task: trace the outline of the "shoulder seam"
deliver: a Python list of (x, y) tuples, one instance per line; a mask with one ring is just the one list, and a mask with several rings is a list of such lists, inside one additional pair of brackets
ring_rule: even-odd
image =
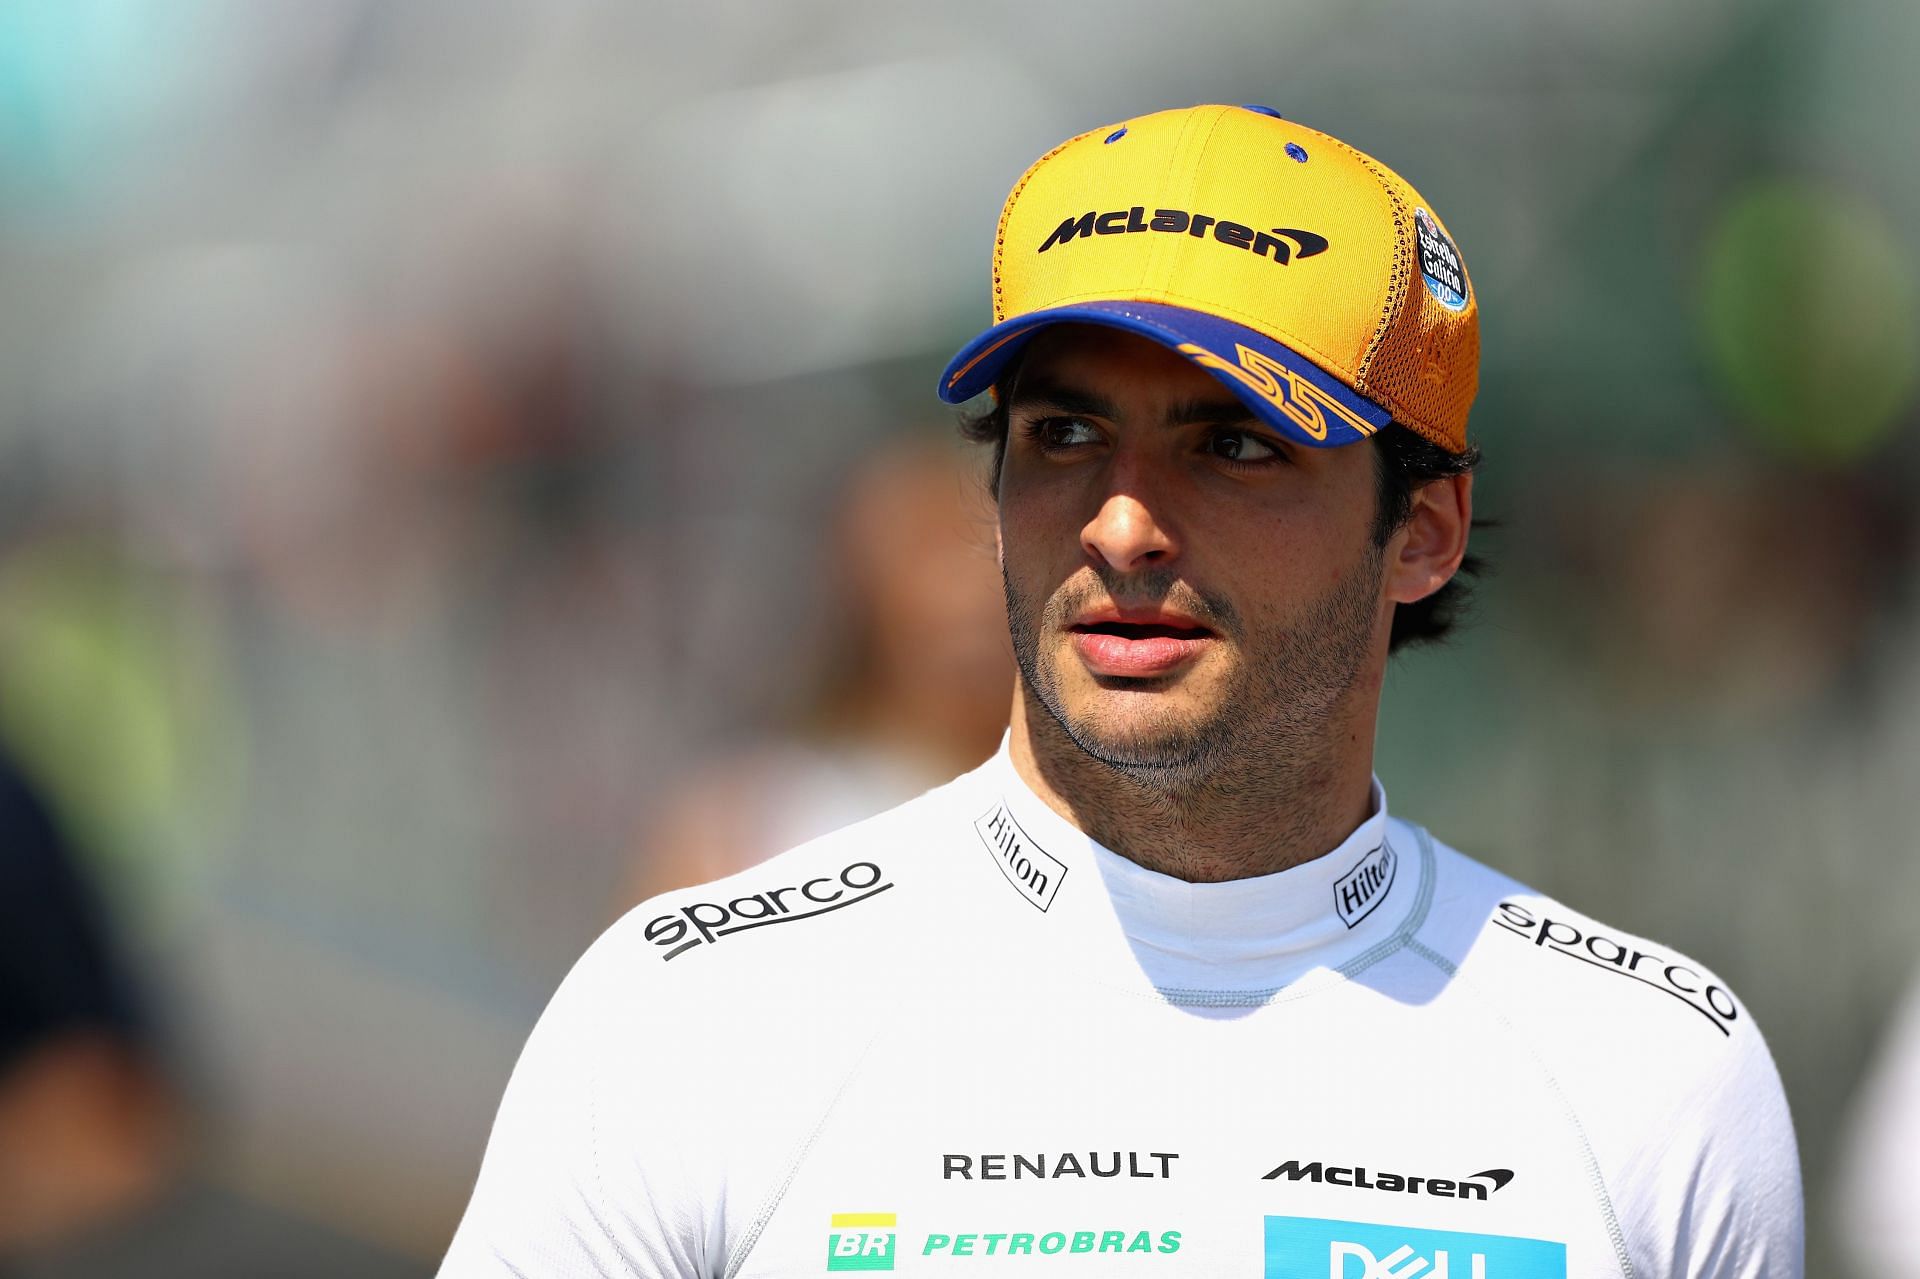
[[(1415, 938), (1408, 938), (1406, 948), (1445, 974), (1449, 980), (1462, 983), (1475, 994), (1487, 1011), (1534, 1062), (1578, 1143), (1593, 1193), (1620, 1268), (1621, 1279), (1635, 1279), (1634, 1269), (1620, 1224), (1597, 1159), (1581, 1122), (1553, 1072), (1497, 1004), (1479, 993), (1477, 986), (1462, 976), (1453, 962)], [(1415, 826), (1425, 859), (1434, 860), (1429, 834), (1424, 828)]]
[(609, 1223), (606, 1210), (610, 1200), (605, 1187), (601, 1156), (599, 1104), (601, 1055), (596, 1042), (594, 1051), (587, 1054), (586, 1067), (589, 1076), (585, 1080), (590, 1162), (593, 1176), (593, 1193), (587, 1204), (589, 1215), (629, 1275), (637, 1276), (642, 1273), (625, 1242)]
[(1340, 974), (1349, 980), (1403, 947), (1418, 945), (1417, 934), (1426, 921), (1432, 904), (1438, 872), (1437, 858), (1423, 828), (1414, 827), (1419, 845), (1421, 868), (1421, 881), (1416, 898), (1406, 917), (1391, 936), (1341, 967)]
[(779, 1207), (806, 1159), (853, 1081), (860, 1073), (865, 1061), (880, 1033), (876, 1031), (870, 1036), (858, 1055), (848, 1067), (844, 1077), (813, 1126), (799, 1144), (775, 1186), (770, 1190), (743, 1233), (738, 1244), (729, 1257), (723, 1279), (736, 1279), (772, 1217)]

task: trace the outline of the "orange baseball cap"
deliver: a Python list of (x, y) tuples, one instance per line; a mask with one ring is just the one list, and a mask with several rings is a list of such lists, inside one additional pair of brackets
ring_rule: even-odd
[(1394, 420), (1454, 454), (1467, 449), (1467, 416), (1477, 389), (1478, 304), (1457, 246), (1429, 205), (1391, 169), (1341, 141), (1256, 106), (1204, 105), (1145, 116), (1079, 134), (1035, 162), (1013, 187), (1001, 214), (993, 255), (993, 325), (956, 354), (940, 381), (941, 399), (959, 404), (990, 388), (1028, 340), (1044, 326), (1065, 321), (1107, 325), (1158, 340), (1208, 369), (1284, 436), (1310, 446), (1337, 446), (1363, 439)]

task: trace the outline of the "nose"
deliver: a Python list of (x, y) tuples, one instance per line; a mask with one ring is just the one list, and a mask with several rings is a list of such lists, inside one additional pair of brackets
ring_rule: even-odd
[(1098, 510), (1082, 529), (1082, 545), (1087, 554), (1122, 572), (1132, 571), (1167, 562), (1178, 554), (1178, 545), (1171, 529), (1141, 494), (1112, 487), (1104, 497)]

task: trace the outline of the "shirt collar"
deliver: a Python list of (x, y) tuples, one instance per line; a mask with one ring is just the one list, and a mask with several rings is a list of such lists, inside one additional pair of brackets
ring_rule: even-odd
[(1336, 966), (1389, 936), (1405, 914), (1414, 870), (1390, 841), (1386, 795), (1377, 777), (1371, 783), (1371, 813), (1335, 847), (1310, 860), (1274, 874), (1220, 883), (1193, 883), (1150, 870), (1100, 845), (1044, 803), (1019, 777), (1005, 740), (985, 771), (1023, 837), (1061, 867), (1044, 907), (1063, 931), (1087, 931), (1077, 944), (1121, 941), (1140, 972), (1160, 990), (1246, 990), (1279, 988), (1311, 969)]

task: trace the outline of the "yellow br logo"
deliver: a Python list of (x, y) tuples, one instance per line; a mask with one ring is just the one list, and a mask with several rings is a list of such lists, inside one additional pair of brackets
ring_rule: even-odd
[(1299, 374), (1267, 356), (1244, 345), (1236, 344), (1238, 363), (1231, 362), (1196, 343), (1182, 343), (1178, 350), (1203, 367), (1232, 377), (1284, 413), (1316, 440), (1327, 440), (1329, 415), (1363, 436), (1375, 434), (1375, 427)]
[(833, 1213), (830, 1219), (832, 1231), (829, 1236), (827, 1271), (890, 1271), (894, 1269), (897, 1215), (890, 1213)]

